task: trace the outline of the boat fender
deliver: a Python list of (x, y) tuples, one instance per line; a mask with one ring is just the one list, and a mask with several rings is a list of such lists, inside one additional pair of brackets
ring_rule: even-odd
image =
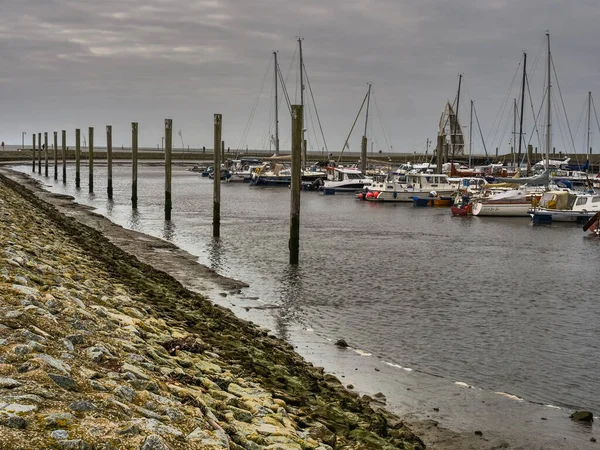
[(373, 198), (374, 195), (373, 192), (369, 192), (371, 191), (367, 192), (366, 196), (364, 197), (368, 198), (366, 199)]
[(397, 193), (395, 190), (393, 193), (393, 198), (396, 199), (397, 197)]
[(358, 192), (357, 197), (359, 200), (363, 200), (364, 196), (364, 194), (363, 193), (359, 193)]

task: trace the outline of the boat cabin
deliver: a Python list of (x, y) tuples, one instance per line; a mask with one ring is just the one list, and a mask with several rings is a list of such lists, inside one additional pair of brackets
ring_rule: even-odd
[(447, 188), (452, 187), (448, 180), (448, 176), (444, 174), (413, 173), (415, 174), (407, 174), (406, 181), (407, 187), (411, 188), (411, 187), (423, 189), (436, 188)]
[(361, 171), (357, 169), (353, 168), (345, 168), (337, 167), (332, 170), (328, 170), (328, 180), (333, 181), (345, 181), (360, 180), (365, 178)]

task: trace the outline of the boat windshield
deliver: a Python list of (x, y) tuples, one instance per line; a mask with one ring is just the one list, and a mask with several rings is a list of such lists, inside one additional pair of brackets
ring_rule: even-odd
[(362, 177), (363, 176), (359, 173), (347, 173), (348, 180), (349, 179), (361, 179)]

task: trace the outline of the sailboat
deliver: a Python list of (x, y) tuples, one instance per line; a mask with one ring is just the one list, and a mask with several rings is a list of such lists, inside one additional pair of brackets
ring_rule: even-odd
[(371, 84), (369, 83), (367, 92), (360, 107), (352, 126), (340, 153), (338, 160), (339, 164), (344, 149), (348, 148), (351, 135), (366, 102), (366, 109), (364, 133), (361, 140), (361, 168), (351, 167), (329, 166), (327, 172), (327, 180), (323, 182), (322, 190), (327, 194), (332, 194), (336, 192), (346, 192), (355, 193), (371, 186), (372, 182), (372, 178), (366, 176), (367, 144), (367, 140), (366, 136), (368, 121), (368, 113), (371, 94)]
[[(271, 140), (275, 147), (275, 154), (270, 158), (265, 158), (266, 162), (261, 166), (255, 169), (251, 176), (250, 185), (259, 186), (278, 186), (287, 187), (291, 185), (291, 169), (287, 163), (291, 161), (291, 155), (285, 156), (280, 156), (279, 127), (279, 120), (278, 79), (281, 80), (283, 90), (288, 106), (290, 104), (288, 95), (283, 82), (283, 77), (277, 61), (277, 52), (273, 52), (274, 62), (274, 99), (275, 106), (274, 110), (275, 114), (275, 134)], [(311, 188), (317, 188), (326, 177), (326, 173), (313, 170), (303, 170), (301, 175), (302, 183)], [(298, 39), (300, 58), (300, 79), (301, 105), (304, 106), (304, 86), (303, 75), (304, 69), (302, 51), (302, 40)], [(302, 160), (306, 163), (307, 154), (306, 151), (306, 142), (303, 138), (302, 146), (303, 150), (303, 155)]]
[[(532, 205), (538, 202), (542, 194), (537, 190), (533, 191), (529, 189), (526, 190), (522, 189), (513, 189), (503, 192), (497, 194), (487, 198), (477, 199), (473, 200), (472, 213), (475, 216), (528, 217), (528, 212)], [(547, 168), (541, 175), (532, 177), (515, 177), (511, 178), (499, 177), (495, 178), (495, 182), (532, 186), (542, 186), (547, 185), (550, 181), (550, 169)], [(523, 109), (526, 81), (526, 66), (527, 56), (524, 52), (524, 58), (521, 97), (521, 115), (520, 120), (518, 165), (520, 165), (521, 146), (522, 138)], [(549, 35), (548, 36), (548, 104), (550, 106), (550, 58)], [(548, 110), (548, 126), (550, 126), (550, 110)], [(550, 129), (548, 129), (548, 140), (550, 133)]]

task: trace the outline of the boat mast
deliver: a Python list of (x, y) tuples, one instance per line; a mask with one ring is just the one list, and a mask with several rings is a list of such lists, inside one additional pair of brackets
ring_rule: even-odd
[(471, 160), (472, 150), (471, 152), (472, 146), (472, 137), (473, 117), (473, 105), (474, 103), (472, 99), (470, 102), (470, 122), (469, 133), (469, 152), (468, 163), (468, 167), (471, 168)]
[(523, 71), (522, 84), (521, 99), (520, 122), (519, 136), (518, 155), (518, 160), (520, 165), (522, 147), (523, 133), (524, 108), (525, 89), (526, 77), (526, 71), (527, 55), (524, 51), (523, 62)]
[(365, 120), (365, 126), (361, 144), (361, 171), (364, 175), (366, 173), (367, 163), (367, 136), (366, 138), (367, 130), (368, 119), (370, 98), (371, 87), (371, 83), (369, 83), (368, 86), (367, 100)]
[(303, 115), (302, 120), (303, 127), (302, 128), (302, 145), (304, 161), (305, 165), (307, 161), (307, 155), (306, 140), (304, 137), (304, 133), (306, 129), (306, 124), (304, 118), (305, 114), (304, 101), (304, 97), (303, 93), (304, 89), (303, 73), (304, 69), (302, 49), (302, 38), (298, 36), (299, 52), (300, 76), (300, 103), (302, 106)]
[(549, 159), (551, 144), (551, 55), (550, 40), (549, 31), (546, 32), (548, 50), (547, 55), (547, 66), (548, 64), (547, 71), (548, 82), (547, 89), (547, 124), (546, 147), (546, 169), (549, 169)]
[(459, 80), (457, 96), (456, 109), (455, 115), (454, 132), (451, 138), (452, 148), (452, 160), (451, 164), (455, 163), (454, 162), (455, 150), (455, 146), (457, 134), (458, 120), (459, 105), (460, 99), (461, 84), (462, 80), (462, 74), (459, 74)]
[(274, 76), (275, 98), (275, 143), (274, 141), (275, 147), (275, 156), (279, 156), (279, 137), (278, 114), (278, 71), (277, 52), (275, 51), (273, 52), (274, 58)]
[(591, 154), (592, 152), (590, 144), (590, 129), (591, 109), (591, 91), (589, 91), (588, 94), (588, 107), (587, 128), (587, 147), (588, 159), (591, 159)]
[(511, 150), (512, 157), (512, 161), (513, 169), (515, 166), (515, 147), (516, 129), (517, 107), (517, 101), (518, 100), (514, 99), (513, 110), (513, 134)]

